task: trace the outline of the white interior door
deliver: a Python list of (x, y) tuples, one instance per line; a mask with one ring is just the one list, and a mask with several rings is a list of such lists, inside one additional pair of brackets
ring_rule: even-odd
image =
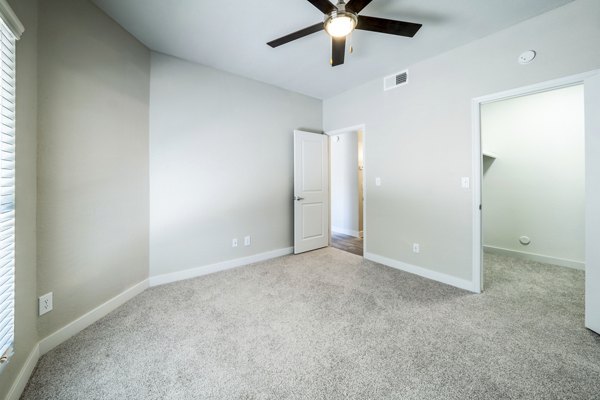
[(585, 279), (586, 283), (585, 298), (585, 326), (590, 329), (600, 334), (600, 245), (600, 188), (600, 115), (598, 111), (600, 107), (600, 73), (590, 78), (586, 79), (584, 83), (585, 98), (586, 142), (586, 240), (586, 270)]
[(326, 135), (294, 130), (294, 253), (296, 254), (328, 246), (329, 240), (329, 164), (328, 139)]

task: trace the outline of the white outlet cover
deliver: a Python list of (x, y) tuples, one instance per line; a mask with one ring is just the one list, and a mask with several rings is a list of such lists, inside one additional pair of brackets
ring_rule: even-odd
[(249, 236), (245, 236), (244, 240), (244, 244), (245, 246), (249, 246), (251, 243), (251, 237)]
[(420, 245), (418, 243), (414, 243), (413, 246), (413, 252), (415, 253), (419, 253), (420, 251)]
[(53, 309), (53, 293), (51, 292), (41, 296), (38, 298), (39, 306), (39, 316), (41, 316), (49, 312)]
[(236, 247), (238, 246), (238, 242), (237, 238), (233, 238), (235, 239), (232, 239), (232, 247)]
[(381, 186), (381, 179), (380, 177), (376, 177), (375, 180), (375, 185), (377, 186)]

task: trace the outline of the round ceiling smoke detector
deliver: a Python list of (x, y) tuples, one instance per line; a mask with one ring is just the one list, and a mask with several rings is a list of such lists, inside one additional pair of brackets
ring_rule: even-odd
[(524, 52), (519, 56), (518, 60), (519, 64), (525, 65), (530, 63), (534, 60), (536, 56), (536, 52), (532, 50), (529, 50)]

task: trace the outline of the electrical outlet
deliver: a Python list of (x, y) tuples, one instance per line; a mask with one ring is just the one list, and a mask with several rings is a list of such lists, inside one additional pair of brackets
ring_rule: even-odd
[(239, 239), (235, 238), (233, 239), (232, 240), (232, 246), (233, 248), (238, 247), (238, 240)]
[(413, 243), (413, 252), (416, 253), (420, 253), (420, 245), (417, 243)]
[(250, 246), (251, 244), (251, 236), (245, 236), (244, 239), (244, 245), (246, 246)]
[(41, 316), (49, 312), (53, 309), (53, 293), (51, 292), (39, 297), (39, 316)]

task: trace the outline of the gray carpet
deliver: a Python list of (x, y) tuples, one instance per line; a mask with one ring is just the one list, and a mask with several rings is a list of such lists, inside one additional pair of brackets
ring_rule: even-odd
[(491, 255), (486, 256), (486, 293), (475, 295), (370, 262), (337, 249), (329, 248), (297, 256), (288, 256), (255, 265), (150, 289), (41, 358), (22, 399), (600, 399), (600, 337), (583, 327), (583, 272)]

